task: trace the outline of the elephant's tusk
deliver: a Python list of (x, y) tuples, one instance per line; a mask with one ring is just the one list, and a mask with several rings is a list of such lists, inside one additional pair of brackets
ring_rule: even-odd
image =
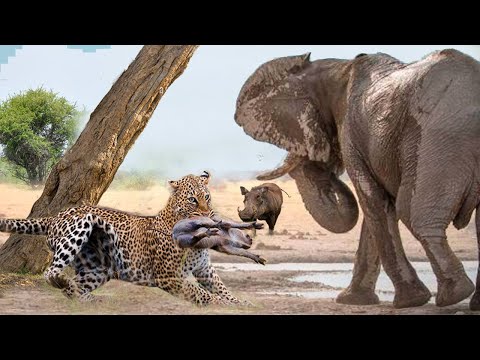
[(256, 178), (258, 180), (270, 180), (278, 178), (292, 171), (303, 161), (308, 158), (300, 156), (290, 153), (288, 153), (285, 159), (282, 164), (278, 167), (270, 171), (268, 171), (258, 175)]

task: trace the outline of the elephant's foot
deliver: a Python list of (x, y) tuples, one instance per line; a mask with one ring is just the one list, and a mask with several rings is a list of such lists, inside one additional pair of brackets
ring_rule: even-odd
[(446, 306), (450, 305), (455, 304), (465, 299), (471, 295), (475, 291), (475, 287), (473, 283), (465, 274), (461, 274), (459, 278), (455, 279), (452, 278), (441, 281), (439, 281), (437, 294), (436, 299), (436, 305), (440, 307)]
[(474, 294), (470, 301), (469, 306), (470, 310), (475, 311), (480, 311), (480, 291), (476, 290)]
[(350, 287), (348, 287), (341, 292), (337, 297), (335, 301), (338, 303), (352, 305), (372, 305), (379, 304), (379, 298), (372, 289), (366, 289), (358, 288), (354, 290)]
[(420, 281), (413, 283), (402, 283), (395, 286), (395, 294), (393, 304), (394, 308), (405, 308), (421, 306), (427, 303), (430, 299), (432, 295), (428, 288)]

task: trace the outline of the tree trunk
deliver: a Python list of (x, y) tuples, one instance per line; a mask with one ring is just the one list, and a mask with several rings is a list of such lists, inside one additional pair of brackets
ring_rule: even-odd
[[(96, 205), (112, 181), (117, 170), (123, 161), (129, 150), (146, 125), (162, 96), (175, 79), (182, 74), (197, 47), (193, 45), (159, 46), (144, 46), (134, 60), (118, 79), (91, 115), (88, 123), (76, 142), (53, 168), (47, 180), (42, 195), (34, 204), (28, 217), (43, 217), (52, 216), (69, 207), (85, 205)], [(5, 271), (38, 273), (44, 271), (50, 262), (52, 256), (44, 237), (24, 235), (12, 235), (0, 250), (0, 269)]]

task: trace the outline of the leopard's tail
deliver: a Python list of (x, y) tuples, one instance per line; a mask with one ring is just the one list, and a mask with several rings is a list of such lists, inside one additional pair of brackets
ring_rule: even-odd
[(3, 232), (22, 234), (41, 235), (46, 235), (50, 218), (39, 218), (35, 219), (0, 219), (0, 231)]

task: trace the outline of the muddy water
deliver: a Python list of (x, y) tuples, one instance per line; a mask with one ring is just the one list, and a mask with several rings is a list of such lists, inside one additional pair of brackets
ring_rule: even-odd
[[(290, 263), (268, 264), (264, 266), (256, 264), (244, 263), (219, 263), (214, 266), (224, 271), (283, 271), (298, 272), (299, 274), (288, 279), (293, 283), (317, 283), (319, 286), (319, 291), (299, 291), (293, 292), (287, 291), (263, 292), (267, 294), (290, 295), (308, 298), (334, 298), (345, 288), (349, 285), (352, 275), (353, 263)], [(411, 262), (420, 278), (434, 295), (437, 287), (436, 279), (429, 262)], [(392, 283), (388, 277), (382, 269), (377, 282), (376, 292), (381, 301), (393, 301), (394, 293), (394, 288)], [(478, 263), (477, 261), (464, 261), (463, 264), (466, 271), (471, 280), (475, 283)], [(433, 296), (430, 302), (434, 302)], [(463, 301), (468, 302), (468, 299)]]

